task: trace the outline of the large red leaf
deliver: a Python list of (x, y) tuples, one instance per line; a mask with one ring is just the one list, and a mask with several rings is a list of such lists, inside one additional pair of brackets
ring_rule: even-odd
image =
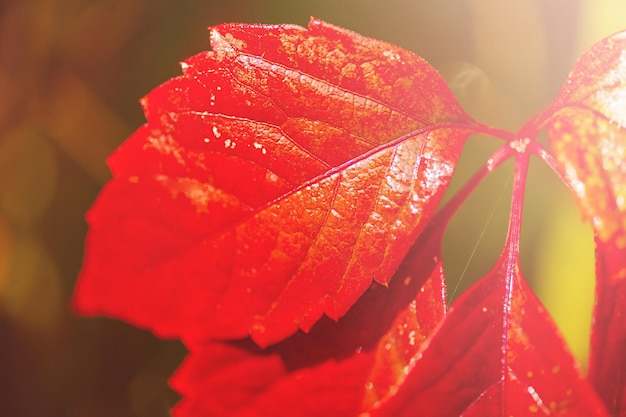
[(572, 188), (577, 196), (583, 215), (592, 221), (596, 236), (596, 261), (597, 289), (592, 336), (589, 377), (614, 416), (626, 416), (626, 328), (622, 319), (626, 316), (626, 31), (605, 39), (592, 47), (575, 65), (556, 102), (548, 112), (548, 125), (551, 144)]
[(248, 339), (236, 342), (212, 342), (189, 346), (191, 353), (172, 379), (172, 386), (183, 395), (183, 401), (173, 410), (177, 417), (214, 416), (259, 416), (329, 416), (356, 417), (395, 393), (404, 380), (411, 362), (443, 317), (445, 309), (445, 295), (440, 255), (442, 227), (434, 227), (423, 233), (387, 288), (374, 284), (343, 318), (336, 322), (323, 318), (306, 334), (300, 332), (280, 343), (263, 350), (259, 348)]
[(608, 416), (601, 401), (596, 395), (591, 385), (581, 377), (573, 359), (545, 310), (525, 282), (520, 271), (516, 248), (508, 246), (494, 270), (468, 290), (452, 305), (445, 320), (414, 363), (406, 380), (396, 395), (371, 412), (369, 416), (476, 417), (553, 415), (583, 417)]
[(75, 304), (81, 312), (122, 318), (166, 337), (180, 337), (187, 341), (209, 338), (239, 338), (249, 335), (262, 346), (277, 342), (299, 329), (309, 330), (324, 313), (334, 319), (340, 318), (374, 281), (386, 284), (435, 208), (451, 176), (472, 121), (465, 115), (437, 72), (421, 58), (392, 45), (364, 37), (313, 19), (307, 29), (296, 26), (224, 25), (211, 29), (212, 51), (196, 55), (183, 63), (183, 76), (172, 79), (154, 90), (142, 101), (148, 122), (108, 159), (114, 175), (87, 216), (90, 226), (83, 269), (77, 285)]

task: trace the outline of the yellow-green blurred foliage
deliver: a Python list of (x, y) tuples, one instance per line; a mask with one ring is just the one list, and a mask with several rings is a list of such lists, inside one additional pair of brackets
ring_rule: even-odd
[[(571, 0), (314, 0), (91, 0), (5, 0), (0, 3), (0, 416), (72, 417), (95, 416), (166, 416), (177, 398), (165, 381), (186, 354), (180, 343), (157, 340), (148, 333), (113, 320), (76, 318), (67, 305), (82, 261), (85, 227), (84, 214), (109, 176), (104, 158), (144, 120), (137, 100), (161, 82), (179, 73), (177, 61), (208, 48), (207, 26), (227, 21), (306, 24), (311, 15), (418, 52), (440, 70), (471, 115), (491, 124), (512, 130), (554, 98), (577, 55), (600, 38), (626, 27), (626, 5), (623, 1)], [(577, 209), (567, 191), (547, 169), (533, 163), (524, 218), (523, 271), (557, 319), (577, 355), (584, 361), (593, 284), (592, 244), (588, 229), (578, 225)], [(444, 259), (452, 288), (459, 286), (457, 294), (492, 267), (501, 249), (507, 223), (511, 170), (510, 164), (489, 177), (454, 220), (445, 238)], [(499, 144), (489, 138), (473, 138), (461, 162), (452, 188), (457, 188)]]

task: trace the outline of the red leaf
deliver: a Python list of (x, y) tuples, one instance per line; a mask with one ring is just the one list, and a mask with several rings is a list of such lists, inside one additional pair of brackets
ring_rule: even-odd
[(466, 417), (493, 416), (559, 415), (587, 417), (608, 416), (601, 401), (596, 395), (592, 387), (579, 373), (575, 363), (549, 316), (525, 281), (520, 271), (519, 248), (524, 190), (529, 160), (526, 148), (518, 143), (512, 148), (517, 149), (509, 230), (504, 250), (493, 270), (456, 300), (445, 319), (413, 363), (408, 376), (399, 391), (368, 415), (375, 417), (395, 417), (410, 416), (433, 417), (461, 416)]
[(191, 353), (171, 380), (172, 386), (182, 394), (184, 399), (174, 410), (176, 417), (197, 416), (316, 416), (323, 415), (349, 417), (358, 415), (394, 393), (402, 383), (412, 360), (444, 315), (445, 301), (440, 252), (442, 227), (435, 230), (430, 227), (411, 250), (407, 259), (398, 270), (388, 289), (375, 283), (343, 318), (336, 322), (323, 318), (306, 334), (300, 332), (280, 343), (264, 350), (260, 349), (248, 339), (235, 343), (213, 342), (191, 346)]
[(626, 152), (626, 31), (605, 39), (594, 46), (580, 58), (573, 68), (557, 100), (549, 110), (550, 118), (548, 125), (552, 147), (578, 197), (581, 208), (586, 217), (591, 220), (601, 240), (605, 242), (616, 236), (620, 248), (626, 248), (626, 167), (624, 163)]
[(571, 356), (545, 310), (528, 287), (520, 272), (517, 256), (508, 247), (494, 270), (468, 290), (454, 303), (441, 327), (434, 335), (412, 368), (408, 377), (397, 394), (369, 415), (373, 416), (416, 416), (425, 417), (436, 416), (447, 417), (555, 415), (589, 417), (607, 415), (592, 388), (580, 375)]
[(75, 301), (80, 312), (118, 317), (167, 337), (180, 337), (188, 341), (209, 338), (239, 338), (249, 335), (261, 345), (276, 343), (299, 329), (309, 330), (324, 313), (335, 320), (344, 314), (373, 282), (386, 284), (433, 211), (450, 179), (472, 121), (465, 115), (437, 72), (422, 59), (399, 48), (312, 19), (308, 29), (295, 26), (225, 25), (211, 29), (212, 52), (201, 53), (183, 63), (183, 76), (172, 79), (151, 92), (142, 102), (148, 121), (108, 160), (115, 178), (104, 189), (88, 216), (90, 227), (83, 270), (77, 286)]
[(584, 216), (592, 221), (596, 236), (597, 290), (593, 322), (589, 377), (614, 416), (626, 416), (626, 327), (622, 324), (626, 312), (626, 31), (605, 39), (595, 45), (581, 57), (574, 67), (556, 102), (549, 111), (548, 125), (551, 144), (558, 160), (578, 200)]
[(624, 329), (624, 318), (626, 314), (626, 282), (624, 275), (625, 261), (625, 250), (617, 247), (614, 241), (604, 242), (596, 238), (596, 272), (598, 279), (596, 287), (596, 304), (594, 310), (594, 322), (593, 326), (589, 367), (589, 378), (613, 415), (613, 416), (626, 416), (626, 329)]

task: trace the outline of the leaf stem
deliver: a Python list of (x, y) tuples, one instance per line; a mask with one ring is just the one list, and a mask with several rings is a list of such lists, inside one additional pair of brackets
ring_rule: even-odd
[(494, 127), (482, 123), (478, 123), (474, 128), (475, 133), (493, 137), (496, 138), (501, 139), (507, 142), (511, 142), (517, 138), (516, 134), (512, 132), (507, 130)]
[(575, 184), (571, 180), (561, 168), (558, 163), (558, 162), (551, 152), (538, 142), (533, 141), (529, 146), (529, 151), (535, 155), (543, 161), (559, 178), (562, 182), (566, 184), (569, 189), (576, 195), (577, 195)]
[[(533, 142), (526, 138), (522, 138), (510, 143), (512, 149), (516, 149), (514, 175), (508, 232), (503, 252), (498, 262), (498, 268), (503, 268), (504, 290), (502, 308), (503, 315), (502, 330), (502, 346), (507, 347), (502, 351), (501, 364), (501, 375), (507, 375), (509, 367), (508, 347), (510, 346), (508, 338), (511, 325), (511, 314), (513, 307), (513, 293), (515, 285), (515, 281), (519, 276), (520, 258), (519, 253), (523, 211), (524, 193), (528, 170), (530, 155), (528, 145)], [(504, 383), (501, 410), (508, 410), (506, 398), (508, 397), (506, 392), (508, 385)]]
[[(525, 149), (515, 154), (515, 167), (510, 214), (509, 227), (505, 244), (505, 250), (507, 258), (507, 265), (515, 264), (519, 262), (519, 252), (521, 233), (524, 193), (528, 169), (530, 153)], [(529, 145), (535, 143), (537, 142), (530, 142)]]

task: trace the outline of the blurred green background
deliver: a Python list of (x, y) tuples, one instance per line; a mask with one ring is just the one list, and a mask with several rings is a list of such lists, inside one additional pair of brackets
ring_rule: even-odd
[[(178, 396), (167, 387), (167, 378), (184, 358), (185, 350), (178, 342), (157, 340), (149, 333), (112, 320), (76, 318), (69, 313), (68, 302), (81, 265), (86, 228), (84, 214), (109, 176), (104, 158), (144, 121), (138, 99), (164, 80), (179, 74), (178, 61), (209, 47), (206, 27), (223, 22), (295, 23), (305, 25), (311, 15), (364, 34), (391, 42), (420, 54), (440, 70), (470, 114), (484, 122), (512, 130), (554, 98), (576, 57), (594, 42), (626, 26), (626, 3), (622, 1), (574, 0), (351, 0), (347, 1), (227, 0), (1, 0), (0, 5), (0, 416), (73, 417), (167, 416)], [(532, 167), (524, 221), (523, 270), (561, 326), (574, 352), (584, 363), (593, 290), (593, 249), (589, 226), (581, 225), (574, 201), (552, 173), (535, 163)], [(444, 259), (453, 297), (492, 267), (501, 249), (507, 222), (511, 173), (510, 164), (492, 175), (455, 218), (445, 238)], [(452, 189), (457, 188), (500, 143), (491, 139), (474, 137), (463, 157)]]

